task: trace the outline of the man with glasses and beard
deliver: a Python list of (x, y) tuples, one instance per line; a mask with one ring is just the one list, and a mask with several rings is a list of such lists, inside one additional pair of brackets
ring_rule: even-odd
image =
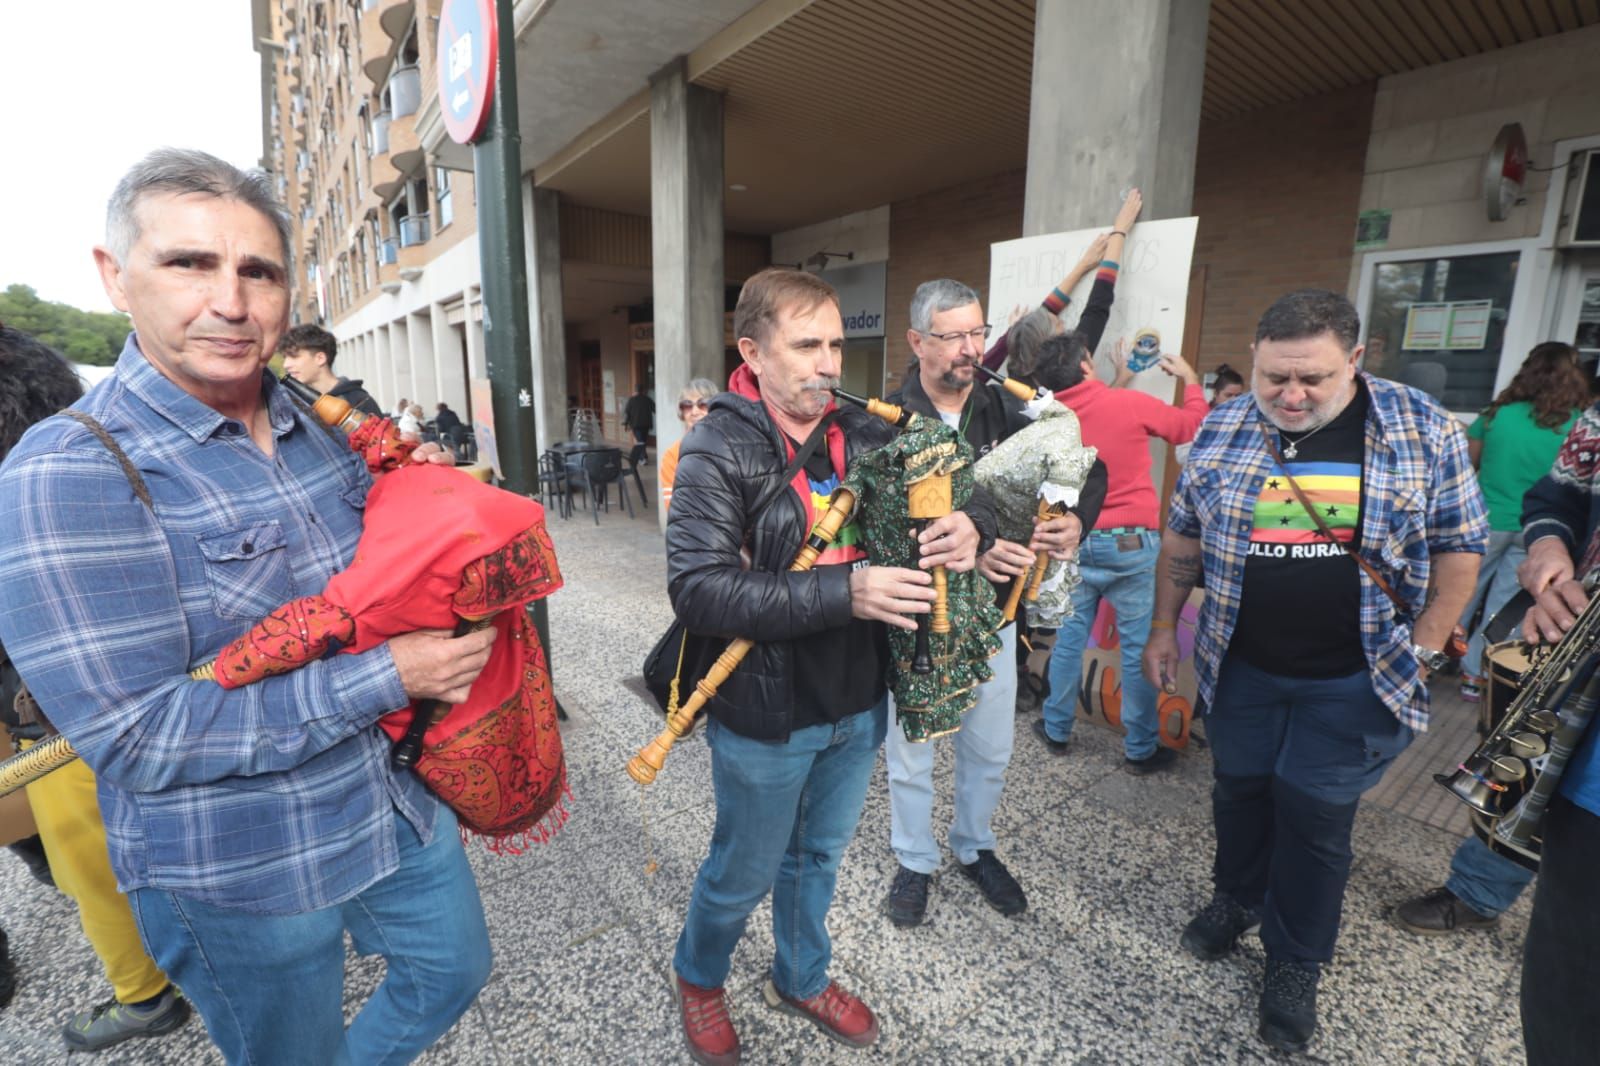
[(1267, 957), (1258, 1033), (1270, 1047), (1302, 1051), (1315, 1033), (1319, 968), (1332, 958), (1352, 855), (1350, 837), (1359, 799), (1429, 719), (1427, 676), (1446, 662), (1443, 649), (1472, 589), (1489, 534), (1486, 514), (1460, 426), (1441, 406), (1419, 390), (1362, 373), (1358, 313), (1343, 295), (1307, 289), (1279, 298), (1260, 319), (1253, 348), (1253, 401), (1224, 404), (1205, 420), (1174, 492), (1159, 560), (1155, 611), (1143, 666), (1152, 685), (1165, 686), (1176, 674), (1180, 655), (1174, 634), (1179, 612), (1203, 571), (1207, 593), (1196, 630), (1194, 660), (1214, 761), (1215, 895), (1183, 930), (1182, 946), (1203, 961), (1222, 959), (1246, 930), (1258, 926)]
[[(706, 705), (717, 818), (708, 856), (699, 868), (673, 962), (673, 983), (690, 1056), (701, 1064), (736, 1064), (741, 1050), (724, 998), (731, 957), (751, 911), (771, 891), (776, 956), (763, 992), (768, 1006), (804, 1018), (847, 1046), (875, 1043), (879, 1024), (870, 1008), (827, 976), (832, 948), (825, 925), (839, 862), (855, 830), (886, 723), (887, 624), (914, 629), (911, 615), (928, 612), (935, 597), (928, 571), (867, 565), (855, 522), (847, 523), (809, 571), (787, 570), (853, 459), (891, 439), (888, 424), (855, 408), (837, 408), (830, 394), (841, 372), (845, 333), (835, 290), (811, 274), (773, 267), (745, 283), (733, 315), (742, 364), (682, 446), (666, 533), (669, 592), (678, 617), (690, 632), (754, 641), (751, 651)], [(923, 535), (921, 566), (972, 570), (980, 536), (971, 516), (957, 511), (930, 524)]]
[[(916, 358), (901, 390), (889, 400), (925, 416), (938, 418), (957, 430), (980, 457), (1029, 422), (1020, 401), (998, 386), (974, 386), (989, 331), (977, 292), (957, 281), (942, 279), (921, 284), (912, 298), (908, 339)], [(995, 677), (979, 686), (977, 701), (950, 742), (955, 745), (954, 819), (947, 838), (961, 871), (977, 885), (987, 903), (1007, 917), (1026, 910), (1026, 894), (995, 853), (997, 841), (991, 824), (1013, 748), (1016, 695), (1016, 624), (1001, 629), (1002, 650), (994, 657)], [(891, 803), (891, 845), (899, 864), (886, 902), (889, 919), (898, 926), (918, 926), (925, 916), (931, 876), (943, 862), (932, 828), (934, 743), (908, 741), (898, 723), (888, 728), (886, 753)], [(977, 569), (997, 587), (997, 599), (1030, 566), (1039, 550), (1064, 558), (1075, 552), (1081, 532), (1094, 524), (1106, 486), (1105, 465), (1097, 460), (1074, 512), (1039, 524), (1029, 545), (995, 538), (992, 524), (987, 527)], [(973, 502), (992, 516), (988, 495), (978, 488)]]

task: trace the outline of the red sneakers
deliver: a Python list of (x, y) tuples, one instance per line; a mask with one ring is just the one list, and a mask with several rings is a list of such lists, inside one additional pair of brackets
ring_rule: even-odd
[(673, 977), (675, 997), (680, 1005), (680, 1016), (690, 1056), (702, 1066), (737, 1066), (740, 1060), (740, 1044), (726, 1006), (725, 995), (723, 988), (707, 989), (686, 982), (674, 972)]
[(876, 1042), (879, 1035), (879, 1026), (874, 1014), (866, 1004), (833, 981), (817, 996), (804, 1000), (792, 999), (781, 994), (769, 977), (762, 991), (768, 1006), (810, 1020), (836, 1041), (854, 1047), (866, 1047)]

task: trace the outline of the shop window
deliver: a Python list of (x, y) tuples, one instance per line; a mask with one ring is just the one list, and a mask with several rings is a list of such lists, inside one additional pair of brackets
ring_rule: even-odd
[(1370, 373), (1436, 391), (1442, 377), (1442, 390), (1438, 394), (1446, 408), (1453, 411), (1477, 411), (1492, 400), (1520, 257), (1519, 251), (1386, 262), (1374, 265), (1371, 301), (1364, 316), (1367, 325), (1365, 367)]

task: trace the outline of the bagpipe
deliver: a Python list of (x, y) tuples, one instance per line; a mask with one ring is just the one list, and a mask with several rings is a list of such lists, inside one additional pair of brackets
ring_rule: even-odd
[[(855, 493), (862, 507), (858, 520), (871, 564), (916, 569), (921, 555), (918, 536), (929, 523), (966, 506), (975, 487), (972, 448), (954, 427), (879, 400), (862, 398), (834, 388), (834, 396), (878, 416), (902, 431), (886, 445), (862, 455), (851, 465), (842, 485)], [(994, 676), (988, 661), (999, 649), (1000, 614), (987, 581), (975, 569), (952, 574), (939, 565), (931, 572), (936, 599), (929, 614), (918, 614), (914, 633), (892, 626), (889, 631), (890, 664), (888, 681), (900, 725), (908, 741), (921, 742), (959, 730), (964, 713), (976, 703), (976, 687)]]
[[(1033, 421), (1010, 436), (977, 461), (974, 471), (977, 482), (989, 492), (995, 504), (1000, 537), (1025, 545), (1031, 540), (1035, 523), (1064, 515), (1076, 505), (1097, 456), (1096, 449), (1083, 444), (1077, 416), (1044, 389), (1036, 389), (978, 364), (978, 369), (1026, 404), (1024, 411)], [(1075, 560), (1052, 560), (1047, 552), (1038, 552), (1029, 571), (1013, 580), (1002, 614), (1005, 623), (1013, 621), (1025, 591), (1030, 625), (1039, 628), (1056, 628), (1071, 611), (1071, 593), (1081, 580)]]
[[(539, 502), (483, 484), (462, 471), (436, 464), (409, 462), (416, 443), (402, 440), (389, 419), (366, 416), (335, 396), (322, 395), (286, 376), (281, 383), (331, 432), (339, 432), (375, 475), (354, 560), (319, 593), (284, 603), (190, 674), (191, 681), (235, 688), (291, 671), (334, 651), (354, 653), (370, 650), (394, 636), (423, 629), (495, 628), (491, 657), (464, 702), (447, 708), (427, 699), (382, 716), (377, 723), (394, 741), (390, 760), (397, 769), (410, 767), (457, 813), (464, 830), (484, 836), (491, 849), (516, 851), (525, 840), (546, 840), (565, 820), (566, 774), (547, 659), (525, 606), (558, 590), (562, 582)], [(20, 787), (76, 757), (65, 737), (56, 736), (0, 765), (0, 793)]]
[[(920, 556), (917, 535), (928, 523), (967, 503), (973, 488), (971, 448), (950, 426), (877, 399), (866, 399), (835, 389), (834, 397), (860, 407), (903, 431), (893, 441), (856, 459), (790, 567), (791, 572), (806, 571), (852, 518), (860, 524), (864, 546), (873, 565), (916, 567)], [(1001, 647), (995, 632), (999, 616), (983, 579), (973, 571), (953, 575), (936, 566), (933, 576), (936, 599), (929, 613), (918, 615), (915, 633), (891, 626), (888, 637), (891, 655), (889, 682), (900, 723), (909, 740), (922, 741), (959, 729), (962, 715), (976, 702), (976, 685), (994, 676), (987, 660)], [(688, 733), (698, 715), (754, 645), (750, 639), (733, 640), (695, 685), (689, 699), (669, 713), (665, 728), (628, 763), (627, 772), (643, 786), (654, 781), (674, 743)]]

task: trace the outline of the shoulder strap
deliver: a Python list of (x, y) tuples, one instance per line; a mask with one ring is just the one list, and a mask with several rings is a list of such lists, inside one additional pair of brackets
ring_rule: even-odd
[(1389, 598), (1403, 614), (1410, 615), (1411, 608), (1349, 542), (1339, 541), (1308, 499), (1292, 475), (1273, 438), (1273, 430), (1263, 423), (1260, 429), (1269, 452), (1283, 474), (1295, 496), (1315, 524), (1322, 535), (1332, 542), (1340, 545)]
[(762, 496), (752, 509), (750, 521), (752, 525), (777, 495), (783, 491), (815, 451), (824, 438), (828, 428), (837, 417), (837, 408), (825, 415), (801, 445), (797, 448), (794, 456), (784, 470), (778, 483)]
[(129, 458), (106, 429), (96, 420), (84, 412), (69, 408), (60, 412), (80, 423), (96, 437), (118, 462), (138, 499), (154, 514), (153, 502), (143, 479)]

